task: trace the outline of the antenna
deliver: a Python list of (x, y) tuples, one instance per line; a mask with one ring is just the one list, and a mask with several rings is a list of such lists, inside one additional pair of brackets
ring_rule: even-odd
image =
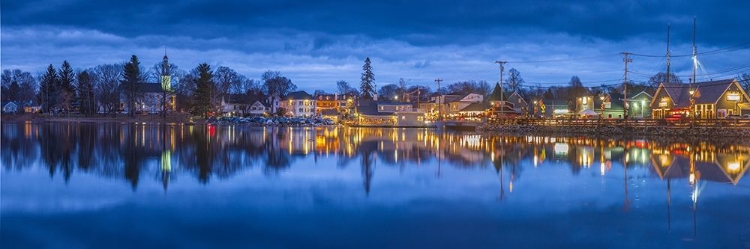
[[(693, 63), (693, 69), (692, 82), (690, 83), (697, 82), (696, 73), (698, 65), (697, 56), (696, 36), (696, 18), (694, 15), (693, 39), (693, 57), (692, 55)], [(692, 83), (690, 88), (692, 89)]]

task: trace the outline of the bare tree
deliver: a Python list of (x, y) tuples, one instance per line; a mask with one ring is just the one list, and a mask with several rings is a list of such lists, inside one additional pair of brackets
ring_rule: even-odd
[(507, 79), (506, 80), (506, 84), (511, 92), (514, 92), (518, 90), (522, 84), (526, 83), (520, 75), (520, 72), (514, 68), (509, 69), (509, 75)]
[(120, 100), (118, 88), (119, 83), (122, 79), (122, 72), (123, 64), (102, 64), (104, 65), (99, 65), (91, 70), (91, 74), (94, 81), (94, 94), (100, 106), (105, 113), (110, 113), (115, 114), (119, 107)]

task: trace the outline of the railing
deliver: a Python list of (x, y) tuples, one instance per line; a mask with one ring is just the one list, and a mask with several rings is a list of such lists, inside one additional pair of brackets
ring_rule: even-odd
[(626, 120), (620, 119), (533, 119), (525, 118), (503, 119), (492, 118), (487, 121), (491, 124), (512, 125), (558, 126), (575, 127), (610, 126), (654, 127), (672, 126), (677, 127), (750, 127), (750, 119), (681, 119), (677, 120), (659, 119), (630, 119)]

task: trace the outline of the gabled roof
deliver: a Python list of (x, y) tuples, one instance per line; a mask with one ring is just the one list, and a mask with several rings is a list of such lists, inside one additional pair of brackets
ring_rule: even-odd
[(517, 91), (515, 91), (508, 97), (507, 101), (513, 103), (514, 105), (518, 105), (519, 104), (518, 101), (520, 99), (522, 101), (523, 105), (528, 105), (528, 102), (521, 96), (520, 95)]
[(377, 103), (373, 101), (361, 101), (359, 105), (356, 108), (357, 113), (361, 114), (362, 115), (381, 115), (385, 116), (389, 115), (393, 115), (393, 112), (379, 112), (378, 107), (378, 103)]
[(283, 99), (286, 100), (310, 100), (314, 99), (313, 96), (304, 91), (295, 91), (297, 92), (292, 92), (286, 95)]
[(638, 93), (629, 98), (630, 99), (635, 99), (640, 97), (638, 96), (642, 96), (642, 95), (649, 99), (653, 98), (653, 96), (647, 92), (646, 91), (642, 91)]
[[(692, 84), (692, 89), (699, 93), (694, 95), (696, 104), (712, 104), (717, 102), (724, 93), (735, 81), (734, 79), (727, 79), (723, 80), (702, 82)], [(690, 96), (691, 84), (661, 84), (658, 90), (664, 90), (672, 100), (676, 108), (677, 107), (690, 107)]]

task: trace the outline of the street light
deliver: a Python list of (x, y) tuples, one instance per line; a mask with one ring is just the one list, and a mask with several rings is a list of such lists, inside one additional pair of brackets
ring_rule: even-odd
[(534, 100), (533, 103), (533, 109), (532, 118), (536, 118), (537, 106), (538, 101), (536, 100)]

